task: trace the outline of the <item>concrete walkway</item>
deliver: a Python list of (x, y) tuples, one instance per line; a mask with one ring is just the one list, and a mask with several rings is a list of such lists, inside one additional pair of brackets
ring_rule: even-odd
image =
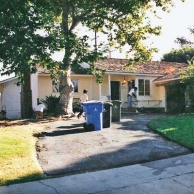
[(26, 183), (0, 187), (0, 194), (194, 194), (194, 154), (189, 154), (187, 155), (145, 163), (128, 166), (106, 170), (99, 171), (56, 178)]

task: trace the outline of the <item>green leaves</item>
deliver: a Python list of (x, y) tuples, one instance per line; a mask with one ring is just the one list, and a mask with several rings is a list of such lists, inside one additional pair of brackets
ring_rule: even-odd
[[(111, 48), (121, 49), (121, 47), (128, 45), (129, 47), (128, 56), (131, 61), (137, 61), (150, 60), (152, 53), (157, 50), (153, 48), (148, 48), (144, 46), (144, 42), (150, 34), (160, 35), (160, 27), (152, 27), (147, 16), (147, 11), (152, 9), (156, 6), (166, 9), (172, 4), (172, 0), (142, 0), (104, 0), (106, 1), (96, 0), (92, 1), (88, 0), (58, 0), (54, 1), (48, 0), (1, 0), (0, 14), (0, 35), (0, 62), (3, 62), (2, 73), (7, 74), (14, 72), (19, 75), (27, 65), (31, 73), (35, 73), (37, 65), (45, 67), (53, 74), (60, 70), (65, 70), (70, 66), (75, 67), (78, 63), (85, 62), (92, 63), (100, 58)], [(99, 35), (104, 35), (106, 39), (93, 47), (91, 38), (85, 32), (81, 36), (76, 33), (76, 29), (84, 27), (93, 31), (98, 31)], [(56, 62), (51, 59), (53, 52), (65, 49), (63, 62)]]
[[(9, 74), (13, 72), (20, 76), (28, 66), (30, 73), (34, 73), (36, 71), (36, 67), (38, 63), (44, 66), (45, 62), (49, 63), (52, 62), (50, 57), (54, 51), (58, 50), (62, 43), (62, 38), (57, 36), (60, 29), (55, 25), (54, 20), (55, 17), (52, 12), (48, 14), (44, 7), (39, 7), (31, 2), (27, 1), (13, 0), (15, 1), (8, 1), (4, 2), (0, 8), (1, 13), (0, 18), (1, 25), (0, 30), (1, 35), (0, 40), (0, 61), (3, 62), (3, 67), (1, 70), (1, 74)], [(42, 29), (44, 29), (44, 33), (40, 34), (36, 33)]]
[(194, 56), (194, 47), (189, 46), (185, 46), (179, 49), (174, 49), (168, 53), (163, 55), (162, 61), (175, 62), (183, 63), (187, 63), (188, 65), (188, 63)]

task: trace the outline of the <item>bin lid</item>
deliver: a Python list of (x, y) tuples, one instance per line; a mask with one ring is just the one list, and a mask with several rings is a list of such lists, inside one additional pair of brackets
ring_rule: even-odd
[(85, 102), (81, 103), (83, 107), (83, 111), (87, 113), (102, 112), (103, 110), (104, 105), (103, 104), (101, 101), (87, 101), (89, 102)]
[(121, 104), (123, 102), (119, 100), (109, 100), (111, 101), (106, 101), (111, 103), (114, 104)]
[(107, 101), (102, 103), (105, 105), (113, 106), (113, 103), (109, 102), (111, 101)]
[(98, 104), (103, 104), (103, 102), (99, 101), (92, 100), (93, 101), (82, 102), (81, 104), (86, 105), (90, 105), (93, 104), (91, 105)]

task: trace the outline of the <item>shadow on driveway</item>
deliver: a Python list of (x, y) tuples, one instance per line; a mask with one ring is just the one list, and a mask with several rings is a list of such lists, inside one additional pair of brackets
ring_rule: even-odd
[[(60, 136), (73, 134), (84, 133), (88, 132), (89, 131), (85, 131), (83, 127), (83, 124), (81, 123), (79, 124), (73, 124), (70, 126), (60, 126), (56, 128), (59, 130), (55, 130), (50, 132), (43, 132), (40, 134), (36, 134), (35, 136), (37, 137), (41, 137), (45, 136), (43, 137), (49, 136), (47, 137), (51, 136), (50, 137)], [(63, 129), (65, 130), (62, 130)]]
[(147, 123), (153, 119), (164, 115), (146, 114), (138, 114), (138, 115), (122, 117), (120, 123), (112, 123), (110, 128), (104, 128), (98, 131), (85, 132), (83, 128), (83, 124), (85, 120), (79, 120), (76, 118), (71, 118), (70, 120), (62, 121), (58, 121), (50, 124), (50, 128), (45, 130), (39, 137), (37, 144), (38, 150), (37, 154), (38, 156), (38, 160), (45, 174), (49, 176), (65, 174), (72, 174), (105, 169), (151, 161), (191, 153), (189, 150), (175, 143), (165, 139), (158, 134), (151, 132), (147, 127)]

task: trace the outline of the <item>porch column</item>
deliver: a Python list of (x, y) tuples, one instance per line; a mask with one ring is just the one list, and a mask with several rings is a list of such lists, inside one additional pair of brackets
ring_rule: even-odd
[(93, 100), (94, 99), (93, 94), (93, 77), (91, 77), (91, 99)]
[(108, 75), (108, 95), (111, 96), (111, 82), (110, 75)]
[(32, 107), (33, 109), (36, 108), (37, 104), (38, 106), (38, 73), (34, 74), (31, 74), (31, 82), (32, 96)]
[(3, 84), (0, 84), (0, 112), (2, 109), (2, 96), (3, 88)]
[(165, 85), (164, 88), (164, 92), (165, 90), (164, 99), (165, 99), (164, 104), (164, 109), (166, 113), (167, 111), (167, 90), (166, 92), (167, 89)]
[(102, 94), (101, 89), (101, 84), (99, 84), (99, 99), (101, 102), (101, 92)]

